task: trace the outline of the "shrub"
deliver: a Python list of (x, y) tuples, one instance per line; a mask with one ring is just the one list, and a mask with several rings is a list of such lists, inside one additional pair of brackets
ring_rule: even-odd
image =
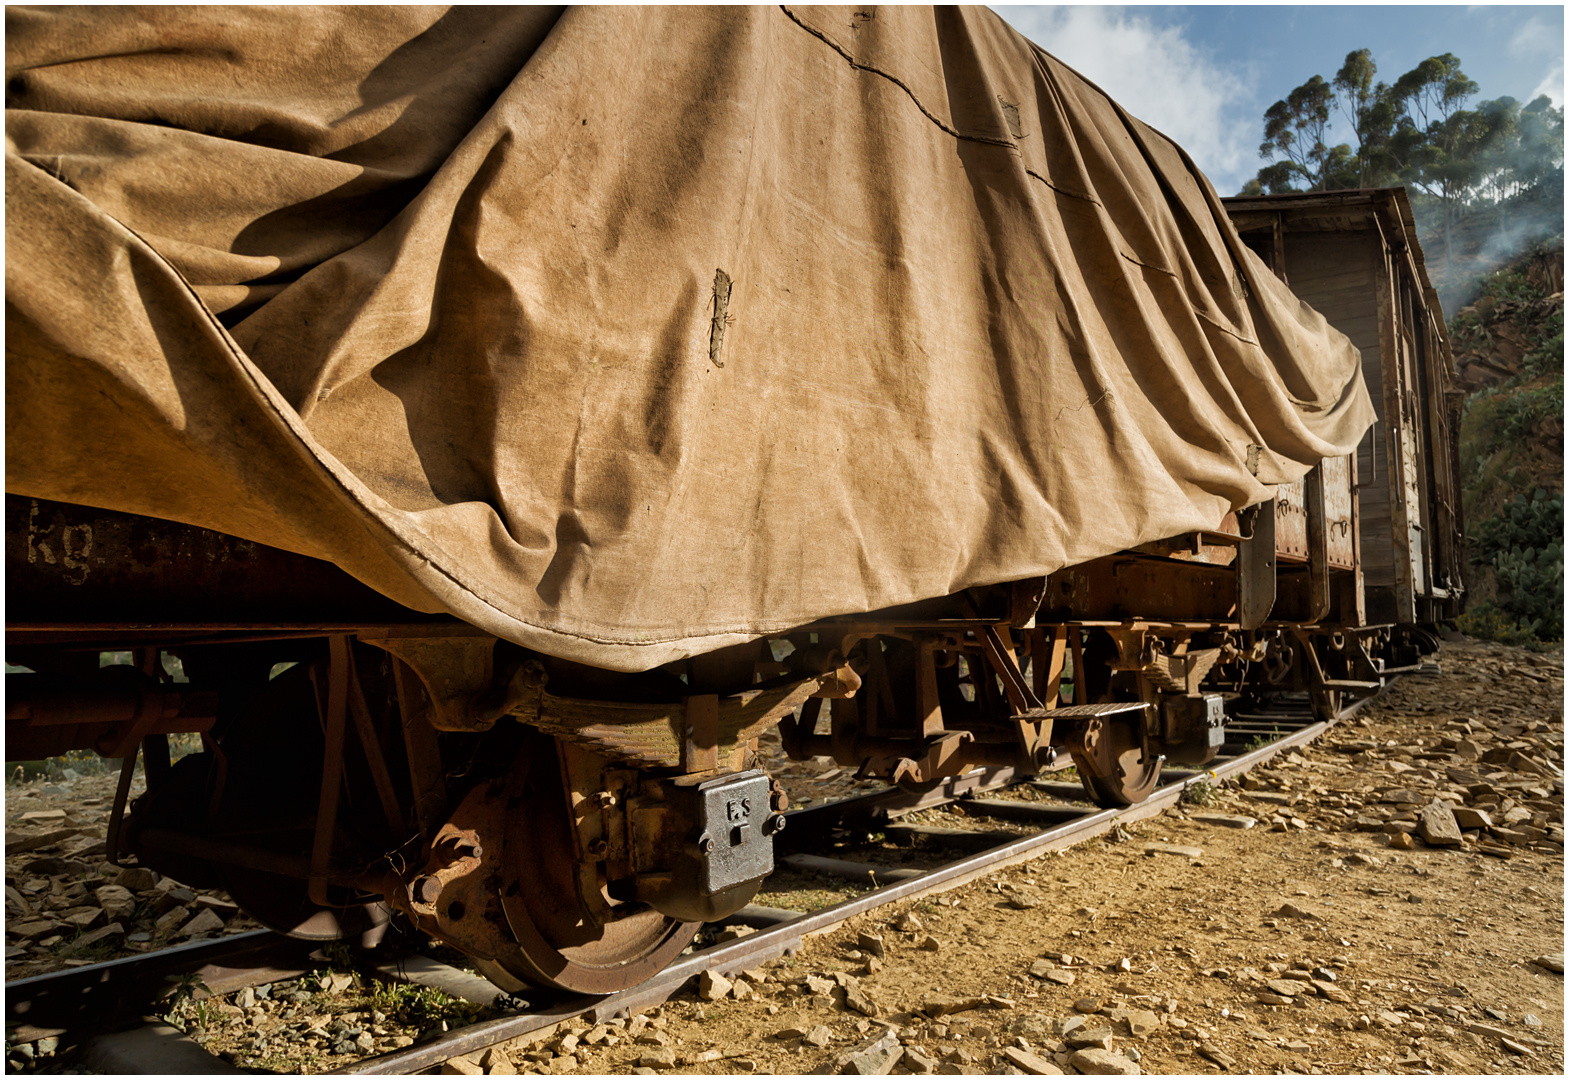
[(1520, 495), (1476, 529), (1475, 558), (1494, 570), (1501, 594), (1497, 605), (1483, 603), (1460, 626), (1465, 633), (1502, 641), (1503, 635), (1562, 640), (1563, 582), (1563, 497), (1538, 488), (1529, 498)]

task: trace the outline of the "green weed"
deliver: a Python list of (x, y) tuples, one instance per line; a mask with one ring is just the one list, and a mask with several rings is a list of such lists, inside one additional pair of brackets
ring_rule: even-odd
[(451, 1027), (473, 1023), (480, 1010), (479, 1006), (453, 998), (438, 989), (407, 983), (384, 982), (378, 984), (367, 998), (372, 1006), (404, 1026), (423, 1029), (433, 1027), (446, 1020)]

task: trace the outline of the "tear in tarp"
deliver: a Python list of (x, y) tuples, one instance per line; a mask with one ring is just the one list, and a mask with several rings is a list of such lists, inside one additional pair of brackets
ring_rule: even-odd
[(1354, 349), (1243, 248), (1207, 182), (1181, 150), (984, 9), (663, 8), (85, 8), (7, 9), (7, 491), (183, 521), (329, 560), (407, 607), (450, 613), (523, 646), (603, 667), (633, 671), (815, 620), (1027, 577), (1217, 521), (1355, 444), (1373, 417)]

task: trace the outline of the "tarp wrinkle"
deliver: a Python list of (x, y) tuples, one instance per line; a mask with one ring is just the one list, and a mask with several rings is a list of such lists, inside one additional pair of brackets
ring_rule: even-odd
[(1374, 418), (1355, 350), (1248, 252), (1187, 155), (985, 9), (791, 8), (7, 8), (7, 491), (189, 522), (331, 561), (403, 605), (453, 615), (523, 646), (601, 667), (635, 671), (813, 621), (1035, 575), (1161, 537), (1206, 527), (1355, 444)]

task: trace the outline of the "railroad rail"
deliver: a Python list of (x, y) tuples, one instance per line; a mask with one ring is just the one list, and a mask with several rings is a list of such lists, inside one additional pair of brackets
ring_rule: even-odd
[[(1189, 786), (1237, 777), (1287, 750), (1310, 743), (1372, 699), (1364, 697), (1327, 721), (1315, 721), (1306, 694), (1270, 706), (1239, 712), (1227, 720), (1228, 740), (1219, 759), (1203, 770), (1168, 770), (1168, 781), (1135, 807), (1104, 809), (1045, 802), (1007, 802), (982, 797), (1021, 784), (1062, 800), (1084, 797), (1081, 791), (1064, 783), (1018, 776), (1009, 768), (978, 769), (918, 793), (892, 788), (789, 811), (786, 834), (810, 845), (840, 822), (886, 821), (916, 810), (963, 802), (974, 816), (1044, 824), (1039, 832), (988, 846), (978, 852), (927, 870), (896, 869), (802, 853), (781, 853), (783, 865), (866, 881), (870, 872), (879, 888), (805, 915), (751, 904), (723, 922), (757, 926), (755, 934), (692, 951), (643, 984), (608, 996), (530, 994), (530, 1004), (518, 1013), (472, 1024), (421, 1044), (359, 1060), (333, 1072), (360, 1075), (413, 1073), (580, 1016), (598, 1022), (659, 1005), (706, 971), (730, 974), (795, 952), (807, 936), (828, 932), (848, 919), (886, 905), (956, 888), (1005, 866), (1084, 841), (1122, 824), (1154, 816), (1178, 804)], [(114, 1005), (140, 1013), (171, 975), (195, 973), (214, 995), (306, 972), (312, 966), (307, 954), (313, 945), (261, 931), (6, 983), (6, 1008), (14, 1042), (69, 1032)], [(147, 1039), (132, 1031), (95, 1037), (83, 1053), (124, 1070), (165, 1071), (160, 1058), (146, 1055)], [(458, 970), (430, 964), (416, 971), (379, 956), (369, 976), (420, 981), (445, 971), (448, 989), (466, 979)], [(189, 1062), (200, 1049), (186, 1040), (173, 1050)], [(502, 993), (474, 976), (465, 976), (472, 987)]]

